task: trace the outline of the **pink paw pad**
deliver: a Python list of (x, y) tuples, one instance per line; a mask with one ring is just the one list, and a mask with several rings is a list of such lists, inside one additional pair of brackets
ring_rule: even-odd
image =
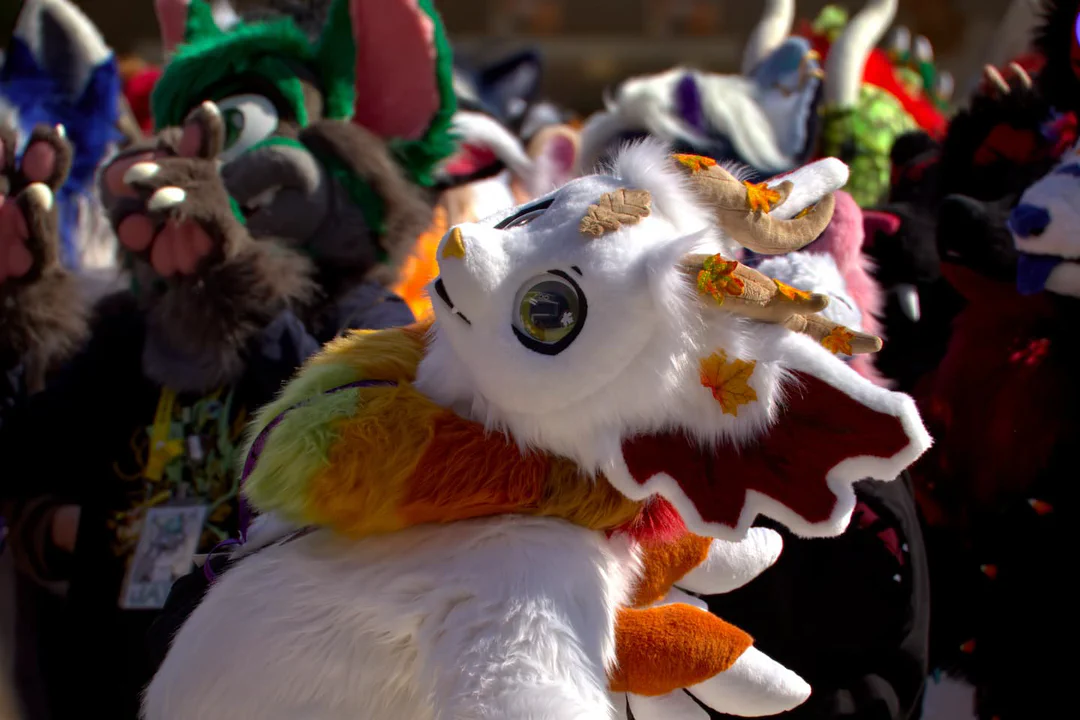
[(39, 141), (30, 144), (23, 155), (21, 166), (23, 174), (29, 182), (47, 182), (56, 170), (57, 151), (50, 143)]
[(29, 273), (33, 265), (33, 258), (27, 246), (29, 231), (26, 221), (16, 203), (0, 195), (0, 285), (10, 279), (18, 279)]
[(149, 248), (149, 261), (155, 272), (162, 277), (169, 277), (173, 275), (192, 275), (196, 273), (199, 263), (213, 251), (214, 243), (205, 230), (195, 222), (170, 220), (156, 232), (154, 223), (146, 216), (137, 214), (124, 219), (118, 227), (118, 237), (123, 246), (133, 252), (146, 252)]

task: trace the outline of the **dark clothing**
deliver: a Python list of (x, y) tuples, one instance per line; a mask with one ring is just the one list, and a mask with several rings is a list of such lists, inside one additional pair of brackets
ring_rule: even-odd
[[(168, 427), (197, 428), (202, 450), (196, 452), (179, 439), (159, 481), (147, 481), (151, 427), (161, 406), (162, 388), (145, 377), (142, 370), (143, 317), (132, 296), (123, 292), (102, 300), (89, 346), (46, 391), (33, 397), (2, 431), (0, 446), (11, 491), (26, 499), (50, 496), (49, 506), (71, 503), (82, 508), (75, 554), (62, 568), (42, 568), (42, 574), (70, 581), (65, 607), (48, 622), (61, 631), (51, 633), (56, 646), (41, 649), (53, 664), (61, 664), (53, 718), (82, 717), (90, 708), (114, 718), (136, 718), (139, 692), (151, 676), (145, 645), (146, 631), (158, 613), (153, 610), (124, 610), (119, 607), (123, 581), (143, 524), (144, 510), (165, 498), (165, 506), (185, 493), (203, 503), (223, 502), (207, 518), (197, 551), (205, 552), (220, 536), (234, 534), (237, 514), (235, 493), (228, 486), (246, 417), (271, 398), (318, 346), (295, 317), (284, 312), (250, 343), (246, 355), (246, 372), (235, 386), (221, 389), (215, 400), (177, 395)], [(196, 423), (190, 416), (204, 412), (215, 421)]]
[(352, 329), (380, 329), (404, 326), (415, 323), (415, 317), (406, 302), (385, 287), (373, 282), (366, 282), (351, 288), (336, 301), (327, 305), (318, 316), (308, 322), (308, 330), (320, 344), (325, 344), (344, 331)]
[[(327, 306), (319, 316), (308, 324), (308, 330), (323, 344), (346, 331), (356, 329), (380, 329), (407, 325), (415, 322), (415, 317), (404, 300), (377, 283), (362, 283), (343, 295), (338, 301)], [(176, 581), (162, 610), (149, 630), (147, 641), (150, 667), (154, 673), (164, 660), (172, 639), (202, 600), (209, 587), (207, 576), (202, 568), (198, 568)], [(219, 574), (227, 568), (227, 558), (216, 556), (207, 560)]]
[[(836, 539), (801, 539), (774, 525), (784, 536), (784, 549), (777, 563), (745, 587), (728, 594), (705, 598), (713, 612), (751, 634), (758, 649), (797, 673), (813, 687), (808, 702), (781, 717), (788, 718), (867, 720), (914, 720), (921, 716), (921, 702), (927, 674), (929, 615), (930, 603), (927, 566), (917, 510), (907, 475), (891, 483), (865, 481), (856, 485), (858, 502), (850, 528)], [(714, 718), (730, 717), (713, 713)]]

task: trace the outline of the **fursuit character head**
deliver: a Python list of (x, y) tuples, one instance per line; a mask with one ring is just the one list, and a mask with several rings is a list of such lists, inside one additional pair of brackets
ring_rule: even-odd
[[(892, 56), (874, 47), (884, 35), (896, 13), (897, 0), (869, 0), (861, 11), (848, 22), (845, 13), (834, 8), (827, 14), (838, 16), (812, 34), (815, 49), (825, 58), (825, 80), (822, 107), (824, 113), (820, 151), (822, 155), (840, 157), (851, 165), (852, 177), (847, 188), (861, 206), (866, 207), (882, 201), (888, 190), (890, 174), (889, 154), (895, 139), (902, 134), (922, 127), (934, 136), (943, 131), (946, 121), (935, 105), (935, 98), (948, 86), (939, 87), (924, 67), (931, 63), (932, 51), (926, 42), (916, 41), (914, 54), (905, 46), (903, 30)], [(934, 82), (935, 92), (926, 92), (927, 82)], [(921, 81), (912, 78), (912, 63)]]
[(1075, 135), (1070, 115), (1056, 115), (1035, 89), (1027, 71), (1015, 62), (1001, 70), (984, 67), (984, 82), (971, 99), (952, 119), (943, 142), (921, 131), (899, 137), (892, 150), (893, 175), (890, 202), (877, 207), (895, 228), (872, 235), (869, 250), (877, 265), (877, 278), (886, 292), (885, 336), (893, 340), (875, 360), (879, 368), (906, 390), (938, 364), (948, 344), (952, 320), (964, 304), (961, 290), (953, 285), (984, 273), (1001, 279), (1014, 274), (1015, 260), (1011, 239), (1003, 221), (1025, 187), (1046, 172)]
[(117, 126), (123, 118), (120, 75), (114, 54), (90, 20), (69, 0), (25, 0), (19, 13), (12, 40), (0, 62), (0, 120), (16, 130), (19, 153), (25, 148), (38, 124), (62, 125), (74, 151), (66, 183), (55, 190), (60, 222), (59, 262), (76, 272), (116, 267), (116, 242), (95, 194), (95, 173), (99, 164), (122, 138)]
[[(822, 296), (798, 292), (729, 261), (741, 245), (760, 254), (780, 254), (801, 248), (821, 234), (833, 214), (833, 192), (847, 179), (843, 164), (828, 159), (763, 185), (741, 182), (713, 162), (688, 155), (672, 163), (648, 143), (623, 152), (613, 173), (576, 180), (552, 195), (484, 223), (459, 226), (449, 232), (441, 247), (434, 340), (420, 369), (419, 387), (447, 407), (470, 401), (469, 414), (491, 426), (508, 429), (519, 442), (575, 458), (585, 468), (603, 471), (616, 488), (635, 500), (659, 493), (676, 507), (693, 532), (717, 535), (744, 533), (758, 512), (777, 509), (766, 493), (752, 491), (732, 506), (698, 484), (698, 472), (710, 472), (709, 443), (744, 442), (797, 405), (781, 388), (788, 373), (821, 390), (823, 365), (842, 370), (823, 346), (847, 354), (878, 350), (880, 340), (847, 330), (817, 314), (828, 303)], [(881, 397), (871, 414), (883, 413), (897, 423), (896, 449), (850, 465), (856, 476), (890, 474), (893, 461), (905, 464), (921, 451), (925, 438), (904, 397), (867, 388), (862, 398)], [(807, 535), (834, 531), (844, 523), (851, 508), (820, 486), (832, 498), (800, 521), (786, 508), (777, 518)], [(686, 465), (666, 468), (661, 457), (683, 457)], [(625, 423), (621, 431), (610, 425), (614, 417)], [(687, 277), (697, 283), (697, 293), (689, 292)], [(805, 331), (814, 341), (784, 328)], [(837, 489), (837, 474), (826, 485)]]
[(1065, 155), (1061, 161), (1043, 178), (1026, 190), (1009, 216), (1008, 225), (1019, 253), (1017, 281), (1019, 291), (1027, 296), (1044, 290), (1063, 296), (1080, 297), (1080, 242), (1075, 231), (1080, 221), (1079, 204), (1080, 194), (1080, 144)]
[(282, 3), (282, 9), (263, 8), (257, 19), (236, 21), (222, 30), (205, 0), (159, 0), (157, 5), (163, 43), (170, 56), (152, 95), (151, 108), (156, 129), (180, 127), (186, 116), (207, 100), (215, 104), (225, 126), (225, 141), (218, 154), (223, 180), (236, 212), (254, 238), (272, 237), (308, 254), (315, 262), (324, 294), (335, 300), (368, 277), (390, 284), (415, 239), (431, 221), (430, 192), (435, 165), (454, 149), (449, 128), (454, 107), (449, 51), (443, 29), (430, 1), (380, 3), (344, 0), (311, 4)]
[(807, 160), (815, 145), (822, 70), (806, 39), (788, 37), (794, 10), (794, 0), (766, 2), (765, 11), (745, 50), (742, 75), (721, 75), (680, 67), (656, 75), (628, 79), (606, 101), (607, 108), (589, 119), (583, 129), (582, 167), (587, 168), (611, 155), (624, 142), (650, 134), (668, 143), (674, 150), (744, 163), (762, 178), (793, 169)]
[(766, 255), (796, 250), (821, 234), (834, 209), (832, 193), (848, 179), (843, 163), (827, 159), (766, 184), (743, 183), (705, 157), (671, 156), (655, 141), (625, 149), (609, 172), (578, 179), (535, 201), (480, 222), (455, 225), (439, 244), (433, 327), (355, 333), (328, 346), (256, 421), (244, 473), (247, 495), (269, 521), (316, 528), (272, 543), (254, 541), (186, 622), (146, 695), (148, 720), (193, 714), (212, 719), (260, 712), (347, 706), (370, 719), (476, 714), (525, 718), (616, 717), (609, 692), (637, 696), (630, 707), (679, 708), (684, 687), (709, 706), (740, 715), (769, 715), (792, 707), (806, 697), (806, 685), (750, 647), (748, 638), (671, 590), (673, 582), (693, 592), (723, 592), (748, 581), (777, 558), (775, 537), (749, 527), (759, 513), (810, 536), (834, 535), (844, 528), (855, 504), (850, 483), (869, 476), (890, 480), (930, 444), (910, 399), (873, 386), (833, 354), (873, 351), (880, 341), (820, 317), (828, 298), (798, 290), (729, 260), (741, 244)]

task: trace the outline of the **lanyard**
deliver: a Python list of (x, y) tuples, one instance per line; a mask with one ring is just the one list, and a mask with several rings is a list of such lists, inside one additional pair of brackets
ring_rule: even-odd
[(164, 386), (160, 394), (150, 439), (149, 458), (143, 475), (148, 479), (155, 482), (160, 481), (163, 475), (165, 467), (169, 460), (183, 453), (182, 441), (169, 439), (172, 422), (173, 410), (176, 398), (176, 392)]

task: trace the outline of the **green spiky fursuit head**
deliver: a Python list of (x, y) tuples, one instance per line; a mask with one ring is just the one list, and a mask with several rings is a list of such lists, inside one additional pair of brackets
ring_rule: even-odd
[[(307, 68), (318, 80), (325, 100), (326, 118), (347, 120), (352, 115), (355, 99), (354, 64), (356, 53), (347, 0), (334, 0), (322, 35), (314, 44), (290, 18), (258, 23), (240, 23), (224, 32), (215, 23), (210, 5), (204, 0), (190, 1), (184, 42), (171, 58), (154, 89), (150, 103), (156, 129), (180, 125), (190, 110), (206, 99), (217, 100), (240, 89), (231, 81), (238, 76), (257, 76), (269, 82), (285, 99), (301, 127), (308, 124), (301, 80), (296, 76), (296, 66)], [(430, 187), (435, 166), (454, 152), (455, 142), (450, 129), (456, 101), (452, 83), (452, 57), (444, 29), (431, 0), (420, 0), (419, 5), (435, 25), (436, 71), (441, 105), (424, 135), (416, 140), (391, 140), (391, 146), (402, 167), (417, 184)]]

